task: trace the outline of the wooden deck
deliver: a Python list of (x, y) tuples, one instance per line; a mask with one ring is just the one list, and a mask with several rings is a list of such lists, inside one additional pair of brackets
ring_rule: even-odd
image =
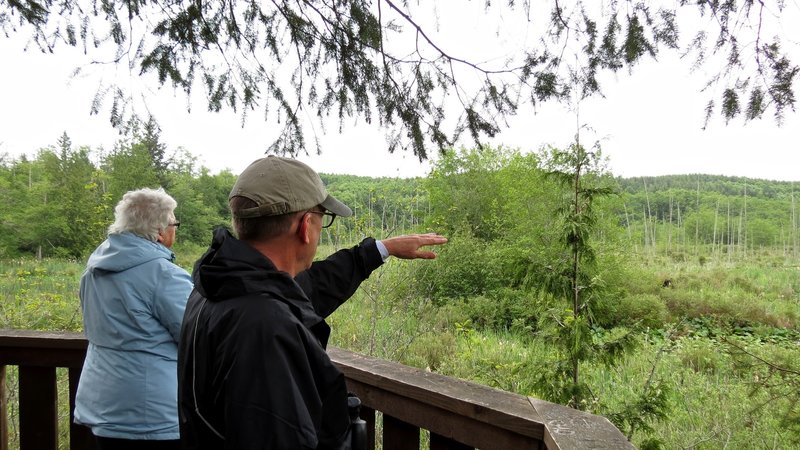
[[(430, 431), (430, 450), (501, 449), (634, 449), (623, 434), (605, 418), (551, 403), (503, 391), (339, 349), (331, 348), (328, 353), (345, 374), (349, 390), (359, 396), (363, 402), (362, 417), (367, 421), (371, 448), (375, 448), (375, 420), (382, 420), (382, 449), (387, 450), (420, 449), (420, 429)], [(8, 450), (8, 426), (6, 382), (6, 366), (18, 366), (19, 440), (21, 450), (54, 450), (58, 448), (56, 368), (68, 368), (70, 415), (74, 405), (74, 398), (87, 344), (82, 334), (0, 330), (0, 450)], [(73, 450), (94, 449), (88, 429), (70, 425), (69, 448)]]

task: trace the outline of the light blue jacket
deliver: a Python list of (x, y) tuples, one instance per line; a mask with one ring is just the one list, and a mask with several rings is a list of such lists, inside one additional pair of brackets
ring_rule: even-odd
[(80, 295), (85, 331), (89, 344), (76, 396), (75, 422), (89, 426), (95, 435), (114, 438), (163, 440), (179, 438), (177, 403), (177, 343), (186, 302), (192, 289), (191, 275), (173, 263), (174, 255), (167, 247), (129, 233), (110, 234), (90, 257), (80, 283)]

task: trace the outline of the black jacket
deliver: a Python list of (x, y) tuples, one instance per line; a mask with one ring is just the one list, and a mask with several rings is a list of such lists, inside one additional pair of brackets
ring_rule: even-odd
[(382, 261), (374, 240), (370, 238), (353, 248), (339, 251), (292, 279), (287, 273), (278, 271), (267, 258), (223, 229), (217, 229), (210, 248), (196, 264), (193, 275), (195, 286), (187, 304), (180, 337), (178, 360), (180, 430), (184, 449), (339, 449), (348, 432), (347, 391), (343, 375), (331, 361), (325, 350), (330, 330), (324, 319), (352, 295), (360, 284)]

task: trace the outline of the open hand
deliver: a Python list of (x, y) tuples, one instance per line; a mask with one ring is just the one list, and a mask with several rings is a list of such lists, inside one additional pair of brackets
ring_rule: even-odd
[(432, 259), (436, 258), (436, 254), (432, 251), (424, 250), (420, 250), (421, 247), (433, 245), (441, 245), (447, 243), (448, 239), (435, 233), (428, 233), (426, 234), (417, 234), (403, 235), (382, 240), (383, 243), (390, 255), (403, 259)]

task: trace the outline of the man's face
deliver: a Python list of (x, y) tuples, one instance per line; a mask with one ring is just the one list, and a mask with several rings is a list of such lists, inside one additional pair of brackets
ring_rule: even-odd
[(321, 231), (323, 226), (324, 212), (319, 208), (315, 208), (303, 214), (301, 220), (308, 220), (308, 236), (309, 242), (304, 255), (305, 259), (305, 265), (306, 269), (310, 267), (314, 259), (321, 237)]

